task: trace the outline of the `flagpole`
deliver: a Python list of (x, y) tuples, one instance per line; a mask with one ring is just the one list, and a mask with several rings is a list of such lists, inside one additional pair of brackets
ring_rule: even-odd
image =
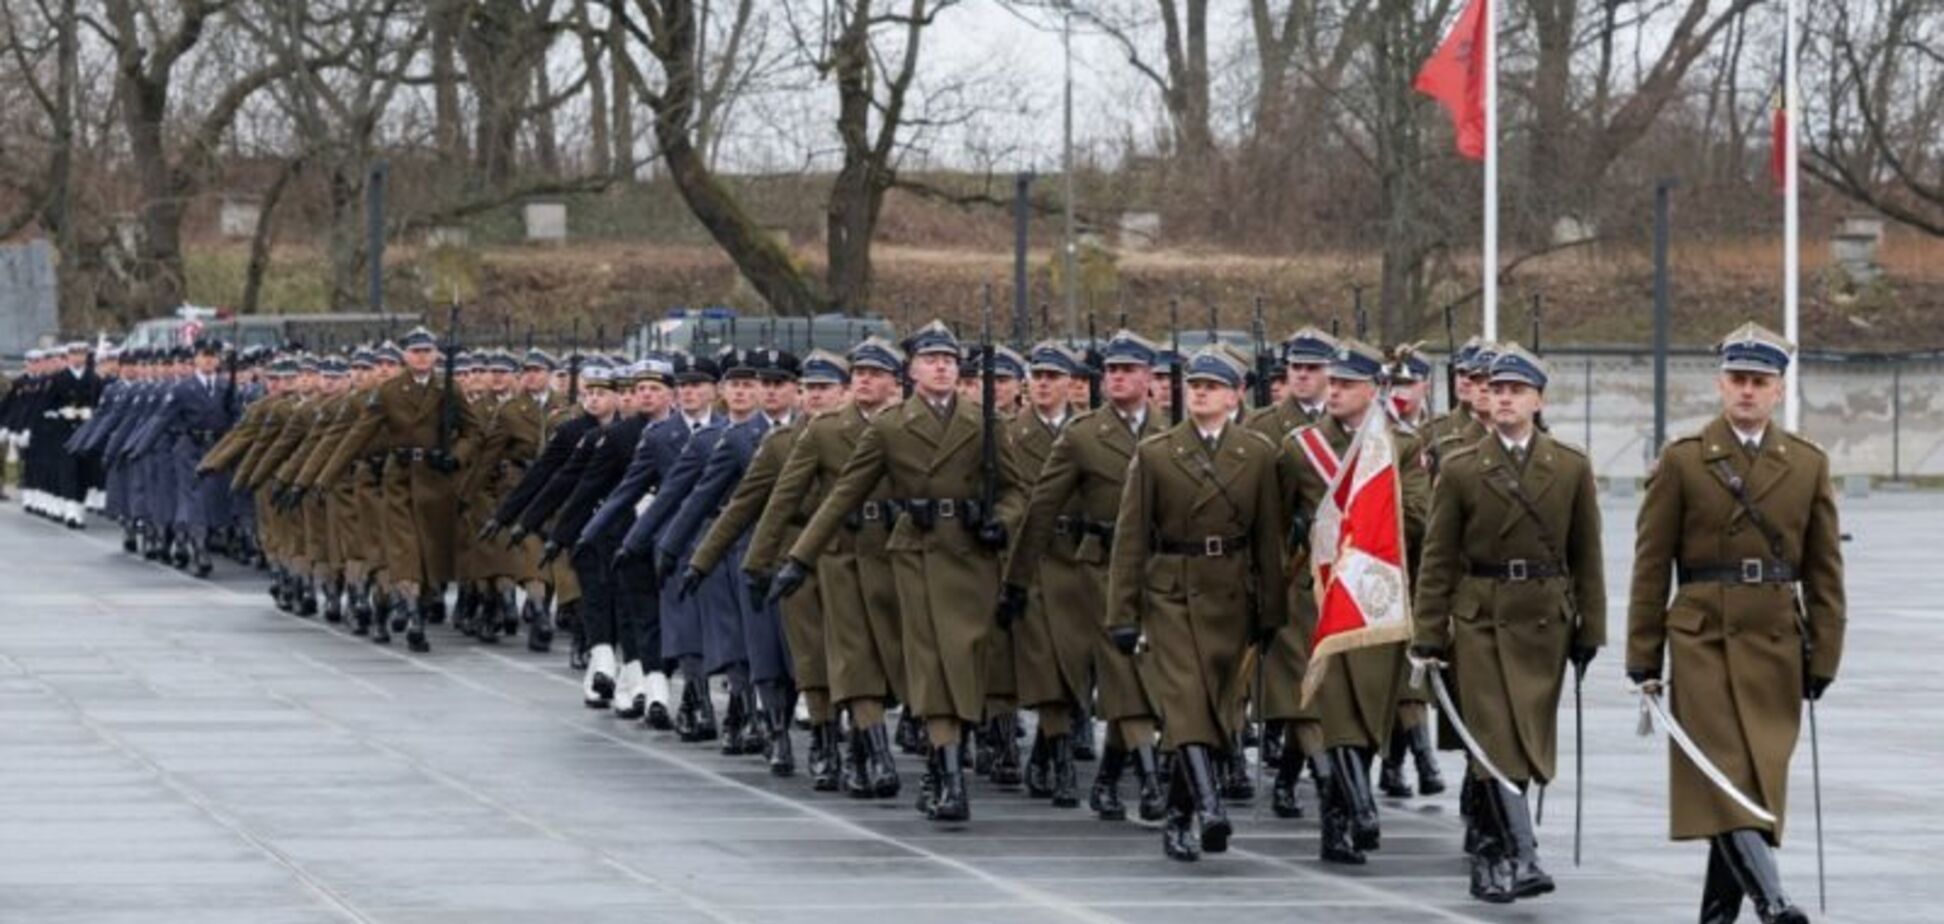
[[(1800, 238), (1800, 187), (1798, 142), (1800, 115), (1797, 77), (1799, 0), (1788, 0), (1786, 7), (1784, 84), (1783, 97), (1785, 117), (1784, 184), (1785, 188), (1784, 337), (1800, 349), (1799, 320)], [(1789, 363), (1785, 372), (1785, 426), (1792, 431), (1799, 431), (1801, 411), (1800, 373), (1801, 361)]]
[(1496, 25), (1496, 0), (1484, 0), (1484, 50), (1483, 73), (1484, 95), (1484, 218), (1482, 272), (1483, 337), (1489, 341), (1496, 341), (1498, 336), (1498, 167)]

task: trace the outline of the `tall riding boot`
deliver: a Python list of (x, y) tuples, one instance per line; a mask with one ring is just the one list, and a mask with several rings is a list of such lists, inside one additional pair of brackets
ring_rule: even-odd
[(1090, 808), (1100, 820), (1119, 821), (1126, 819), (1126, 808), (1120, 796), (1119, 785), (1123, 770), (1128, 760), (1128, 754), (1125, 749), (1109, 745), (1102, 756), (1094, 778), (1088, 801)]
[(477, 593), (479, 604), (474, 626), (476, 636), (483, 644), (498, 644), (501, 624), (503, 599), (501, 595), (489, 586), (481, 588)]
[(1022, 781), (1022, 773), (1018, 743), (1020, 728), (1018, 712), (1008, 711), (996, 720), (994, 744), (997, 750), (993, 758), (991, 779), (994, 784), (1001, 787), (1018, 787)]
[(1467, 825), (1465, 839), (1469, 865), (1470, 894), (1474, 899), (1493, 904), (1507, 904), (1516, 899), (1512, 886), (1512, 867), (1509, 858), (1509, 847), (1485, 786), (1496, 787), (1497, 783), (1478, 783), (1468, 788), (1473, 794), (1473, 811), (1466, 818)]
[(922, 754), (928, 751), (922, 720), (907, 708), (902, 713), (898, 721), (896, 740), (899, 749), (906, 754)]
[(1166, 788), (1163, 783), (1158, 751), (1153, 744), (1144, 744), (1135, 748), (1132, 754), (1139, 791), (1139, 817), (1145, 821), (1156, 821), (1161, 819), (1166, 811)]
[(1222, 755), (1219, 765), (1224, 774), (1221, 785), (1223, 797), (1236, 801), (1248, 801), (1254, 798), (1255, 788), (1241, 734), (1231, 736), (1231, 742), (1226, 754)]
[(921, 775), (919, 791), (915, 800), (915, 807), (920, 813), (929, 817), (938, 799), (942, 781), (941, 758), (941, 748), (926, 744), (924, 769)]
[(1163, 841), (1164, 855), (1171, 859), (1184, 862), (1194, 862), (1201, 857), (1201, 845), (1194, 833), (1194, 798), (1190, 790), (1186, 773), (1176, 773), (1172, 777), (1168, 792), (1163, 829)]
[(940, 778), (938, 796), (928, 814), (931, 820), (939, 822), (963, 822), (969, 820), (970, 815), (962, 753), (960, 748), (946, 747), (938, 749)]
[(1095, 760), (1097, 756), (1096, 739), (1093, 717), (1083, 695), (1082, 702), (1074, 703), (1072, 732), (1074, 759), (1079, 762), (1087, 762)]
[(813, 725), (810, 752), (807, 763), (812, 776), (813, 791), (824, 792), (835, 792), (839, 787), (840, 780), (841, 748), (837, 736), (837, 723), (833, 720), (827, 720)]
[(302, 576), (298, 581), (299, 594), (297, 604), (297, 615), (308, 618), (318, 614), (318, 606), (316, 596), (316, 589), (311, 578)]
[(478, 620), (480, 613), (480, 598), (473, 584), (468, 582), (460, 584), (453, 616), (453, 628), (469, 637), (478, 638)]
[(1502, 827), (1512, 874), (1511, 889), (1515, 898), (1529, 898), (1553, 892), (1555, 886), (1553, 879), (1538, 864), (1536, 838), (1527, 801), (1523, 794), (1514, 794), (1501, 785), (1488, 785), (1486, 791), (1491, 793)]
[(1784, 892), (1770, 846), (1760, 833), (1751, 829), (1739, 829), (1711, 838), (1719, 847), (1733, 874), (1753, 906), (1763, 924), (1807, 924), (1809, 919), (1803, 911), (1792, 904)]
[(1056, 735), (1051, 740), (1053, 771), (1053, 793), (1051, 797), (1052, 805), (1057, 808), (1072, 808), (1078, 806), (1077, 775), (1073, 753), (1073, 744), (1071, 735)]
[(1036, 729), (1029, 753), (1024, 773), (1025, 788), (1029, 797), (1042, 799), (1051, 797), (1053, 791), (1051, 753), (1050, 743), (1042, 731)]
[(1286, 741), (1280, 752), (1276, 775), (1272, 788), (1272, 811), (1276, 817), (1289, 819), (1300, 818), (1304, 816), (1299, 789), (1302, 767), (1304, 763), (1300, 748)]
[(205, 542), (200, 540), (191, 540), (191, 559), (195, 576), (199, 578), (208, 578), (213, 568), (213, 564)]
[(681, 741), (688, 742), (696, 740), (694, 736), (697, 718), (696, 691), (693, 684), (685, 680), (673, 720), (673, 728)]
[(1279, 765), (1281, 756), (1288, 740), (1287, 732), (1289, 723), (1285, 721), (1270, 721), (1265, 723), (1265, 730), (1259, 747), (1262, 760), (1265, 766)]
[(782, 683), (769, 682), (764, 684), (762, 694), (770, 728), (768, 766), (772, 775), (786, 777), (795, 774), (795, 764), (791, 734), (791, 714), (794, 704), (784, 692)]
[(511, 636), (517, 634), (521, 623), (521, 611), (519, 603), (517, 586), (507, 586), (498, 590), (500, 613), (499, 635)]
[(587, 666), (588, 652), (590, 645), (587, 635), (585, 621), (580, 617), (578, 601), (561, 605), (556, 613), (558, 623), (569, 631), (571, 640), (568, 656), (570, 669), (581, 670)]
[(727, 707), (723, 717), (720, 753), (726, 756), (740, 755), (743, 751), (744, 731), (750, 720), (742, 693), (732, 682)]
[(447, 616), (447, 607), (445, 601), (444, 586), (429, 588), (425, 591), (425, 598), (421, 602), (420, 608), (428, 625), (439, 625), (445, 623)]
[(1716, 838), (1711, 838), (1708, 863), (1699, 919), (1700, 924), (1734, 924), (1738, 919), (1745, 894)]
[(418, 653), (426, 653), (431, 650), (426, 635), (427, 615), (426, 611), (428, 604), (424, 599), (408, 603), (406, 635), (406, 639), (409, 650)]
[(1342, 745), (1329, 751), (1339, 781), (1338, 785), (1345, 797), (1345, 807), (1349, 811), (1352, 837), (1359, 849), (1367, 851), (1379, 849), (1380, 833), (1377, 807), (1368, 776), (1368, 758), (1361, 749)]
[(1417, 778), (1417, 790), (1420, 796), (1440, 795), (1447, 787), (1442, 777), (1432, 739), (1430, 722), (1422, 721), (1407, 733), (1406, 740), (1414, 761)]
[(1405, 732), (1400, 724), (1394, 724), (1388, 745), (1384, 752), (1381, 762), (1379, 788), (1385, 796), (1393, 798), (1406, 798), (1414, 795), (1414, 791), (1404, 777), (1403, 766), (1408, 747)]
[(348, 606), (353, 626), (352, 631), (355, 636), (366, 636), (370, 631), (372, 616), (367, 587), (362, 582), (347, 588)]
[(1223, 804), (1215, 757), (1206, 745), (1185, 745), (1181, 750), (1181, 757), (1195, 805), (1196, 821), (1202, 850), (1207, 853), (1220, 853), (1226, 850), (1232, 827)]
[(408, 615), (406, 602), (402, 593), (394, 595), (391, 611), (390, 626), (392, 632), (402, 632), (406, 627)]
[(999, 717), (994, 715), (978, 726), (976, 732), (969, 732), (965, 740), (968, 746), (976, 746), (976, 750), (972, 763), (972, 771), (979, 776), (990, 776), (998, 750), (997, 744), (999, 732)]
[(1459, 809), (1461, 818), (1467, 822), (1463, 850), (1466, 855), (1478, 854), (1479, 850), (1476, 842), (1483, 828), (1473, 822), (1478, 813), (1478, 793), (1479, 783), (1468, 770), (1463, 775), (1459, 797)]
[(379, 644), (388, 644), (391, 639), (391, 623), (393, 606), (390, 595), (381, 590), (373, 589), (376, 596), (373, 606), (372, 629), (372, 642)]
[(772, 738), (787, 726), (789, 717), (786, 711), (781, 726), (770, 713), (760, 697), (758, 688), (744, 682), (745, 713), (749, 717), (745, 724), (742, 753), (746, 755), (753, 754), (768, 755)]
[(896, 766), (890, 730), (881, 722), (868, 730), (866, 737), (868, 752), (868, 761), (860, 771), (868, 784), (871, 794), (880, 799), (894, 798), (899, 794), (901, 783)]
[[(1325, 862), (1360, 866), (1366, 862), (1365, 854), (1356, 844), (1350, 832), (1350, 813), (1333, 757), (1328, 751), (1309, 759), (1319, 798), (1321, 821), (1319, 858)], [(1285, 754), (1291, 749), (1290, 742), (1285, 742)]]
[(525, 604), (525, 620), (527, 624), (527, 646), (529, 650), (538, 653), (547, 653), (550, 649), (553, 635), (552, 618), (542, 601), (529, 597)]

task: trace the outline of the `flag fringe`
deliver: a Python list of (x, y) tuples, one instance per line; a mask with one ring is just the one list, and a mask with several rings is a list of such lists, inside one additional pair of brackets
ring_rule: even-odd
[(1315, 693), (1326, 679), (1334, 656), (1360, 649), (1408, 642), (1412, 634), (1411, 623), (1408, 619), (1394, 623), (1374, 626), (1333, 634), (1315, 643), (1308, 659), (1301, 685), (1300, 708), (1308, 709)]

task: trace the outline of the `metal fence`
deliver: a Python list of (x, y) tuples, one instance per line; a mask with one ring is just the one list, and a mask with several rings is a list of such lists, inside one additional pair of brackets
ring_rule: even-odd
[[(1803, 356), (1801, 432), (1829, 452), (1833, 476), (1860, 475), (1897, 479), (1944, 475), (1944, 350), (1901, 354), (1808, 353)], [(1655, 457), (1653, 359), (1651, 351), (1617, 348), (1560, 348), (1546, 351), (1553, 378), (1547, 392), (1545, 416), (1555, 436), (1586, 449), (1602, 477), (1641, 478)], [(1716, 389), (1717, 359), (1703, 350), (1676, 351), (1668, 360), (1667, 438), (1673, 439), (1696, 431), (1721, 412)]]

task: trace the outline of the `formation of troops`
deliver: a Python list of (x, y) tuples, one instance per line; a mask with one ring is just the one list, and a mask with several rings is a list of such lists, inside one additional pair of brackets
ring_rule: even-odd
[[(1558, 779), (1560, 700), (1608, 641), (1596, 475), (1586, 454), (1546, 432), (1547, 362), (1516, 344), (1468, 343), (1454, 354), (1452, 411), (1431, 413), (1432, 364), (1411, 345), (1385, 350), (1306, 326), (1267, 363), (1219, 344), (1182, 357), (1129, 330), (1087, 349), (1049, 341), (1025, 350), (969, 345), (936, 321), (898, 343), (872, 337), (841, 353), (760, 348), (625, 357), (449, 348), (427, 330), (339, 355), (194, 347), (119, 354), (83, 343), (33, 356), (0, 405), (0, 428), (22, 462), (25, 509), (78, 528), (92, 508), (121, 526), (126, 550), (207, 576), (217, 555), (266, 571), (278, 608), (426, 653), (437, 624), (487, 646), (520, 636), (536, 652), (565, 647), (586, 705), (795, 775), (801, 763), (814, 791), (890, 800), (906, 792), (900, 762), (918, 766), (916, 808), (940, 823), (970, 820), (969, 777), (1106, 819), (1158, 821), (1165, 855), (1187, 862), (1228, 849), (1231, 802), (1256, 798), (1252, 748), (1276, 818), (1304, 818), (1301, 778), (1312, 779), (1323, 861), (1359, 865), (1382, 846), (1379, 798), (1443, 794), (1438, 749), (1466, 755), (1458, 791), (1474, 898), (1500, 904), (1553, 891), (1538, 855), (1527, 794)], [(1648, 481), (1636, 533), (1623, 669), (1648, 703), (1695, 746), (1671, 748), (1671, 836), (1710, 844), (1701, 921), (1735, 921), (1746, 899), (1763, 921), (1807, 921), (1784, 894), (1774, 860), (1803, 700), (1820, 698), (1837, 673), (1845, 626), (1840, 534), (1825, 454), (1773, 420), (1793, 345), (1753, 324), (1719, 344), (1721, 415), (1666, 448)], [(1335, 655), (1304, 694), (1320, 607), (1311, 542), (1366, 424), (1386, 428), (1397, 451), (1397, 510), (1413, 614), (1405, 636)]]

